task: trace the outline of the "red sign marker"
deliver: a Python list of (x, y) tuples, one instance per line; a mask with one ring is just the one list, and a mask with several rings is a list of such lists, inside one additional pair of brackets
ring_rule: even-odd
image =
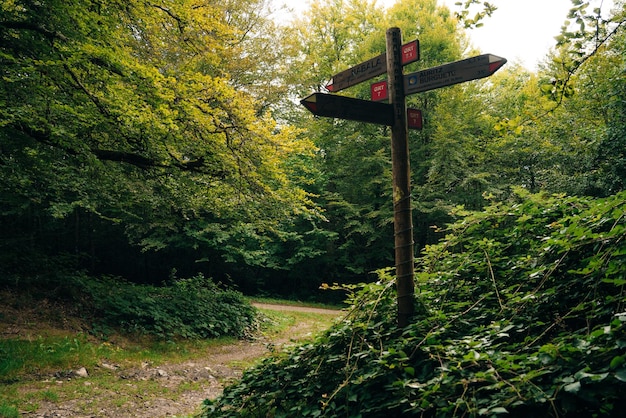
[(388, 97), (388, 93), (387, 82), (384, 80), (371, 84), (371, 101), (385, 101)]
[(419, 44), (418, 40), (416, 40), (402, 46), (402, 64), (405, 65), (419, 60)]
[(409, 108), (407, 110), (407, 124), (409, 129), (417, 129), (421, 130), (423, 127), (423, 123), (421, 110)]

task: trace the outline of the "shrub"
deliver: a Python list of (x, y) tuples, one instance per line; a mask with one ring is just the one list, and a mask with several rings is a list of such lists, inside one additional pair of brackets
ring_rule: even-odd
[(87, 281), (85, 288), (88, 298), (93, 304), (94, 316), (107, 326), (119, 327), (129, 332), (136, 332), (155, 335), (160, 337), (209, 338), (225, 336), (244, 337), (255, 322), (255, 310), (239, 292), (221, 289), (209, 279), (199, 275), (190, 279), (178, 279), (167, 285), (160, 287), (134, 284), (111, 278), (104, 278)]

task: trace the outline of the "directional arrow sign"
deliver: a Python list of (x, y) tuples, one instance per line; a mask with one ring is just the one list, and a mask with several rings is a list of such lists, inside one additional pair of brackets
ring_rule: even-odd
[(431, 90), (472, 80), (490, 76), (508, 61), (504, 58), (489, 54), (484, 54), (478, 56), (409, 74), (404, 76), (405, 94), (412, 94)]
[(365, 122), (391, 126), (393, 123), (393, 115), (392, 106), (389, 104), (358, 99), (322, 93), (314, 93), (299, 102), (315, 115)]
[[(377, 76), (383, 74), (387, 71), (386, 54), (382, 54), (351, 68), (334, 75), (331, 82), (325, 87), (332, 92), (337, 92), (344, 89)], [(415, 61), (419, 60), (419, 41), (415, 40), (402, 46), (402, 65), (406, 65)]]

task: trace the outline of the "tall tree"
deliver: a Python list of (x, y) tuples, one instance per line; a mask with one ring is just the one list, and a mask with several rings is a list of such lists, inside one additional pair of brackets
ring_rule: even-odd
[(0, 72), (0, 170), (4, 179), (1, 191), (3, 202), (3, 224), (14, 224), (15, 219), (34, 212), (43, 217), (52, 215), (60, 219), (85, 213), (120, 224), (132, 241), (157, 250), (182, 241), (187, 220), (211, 217), (219, 223), (253, 221), (259, 227), (310, 209), (310, 202), (305, 192), (292, 184), (286, 160), (295, 153), (309, 152), (311, 146), (291, 128), (278, 125), (265, 110), (276, 97), (264, 89), (271, 79), (271, 70), (250, 56), (258, 45), (267, 45), (271, 23), (256, 12), (266, 4), (262, 0), (205, 2), (175, 1), (156, 4), (139, 1), (4, 1), (0, 2)]

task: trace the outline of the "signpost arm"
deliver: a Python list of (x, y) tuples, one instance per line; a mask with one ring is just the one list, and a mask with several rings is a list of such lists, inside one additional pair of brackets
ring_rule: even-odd
[(413, 232), (411, 202), (410, 171), (408, 141), (408, 132), (406, 114), (406, 104), (404, 88), (404, 79), (402, 67), (401, 32), (399, 28), (389, 28), (386, 33), (387, 57), (387, 69), (389, 89), (389, 100), (393, 110), (393, 122), (391, 132), (394, 220), (394, 230), (396, 281), (398, 313), (398, 326), (402, 328), (407, 326), (415, 311), (414, 298), (414, 271)]

